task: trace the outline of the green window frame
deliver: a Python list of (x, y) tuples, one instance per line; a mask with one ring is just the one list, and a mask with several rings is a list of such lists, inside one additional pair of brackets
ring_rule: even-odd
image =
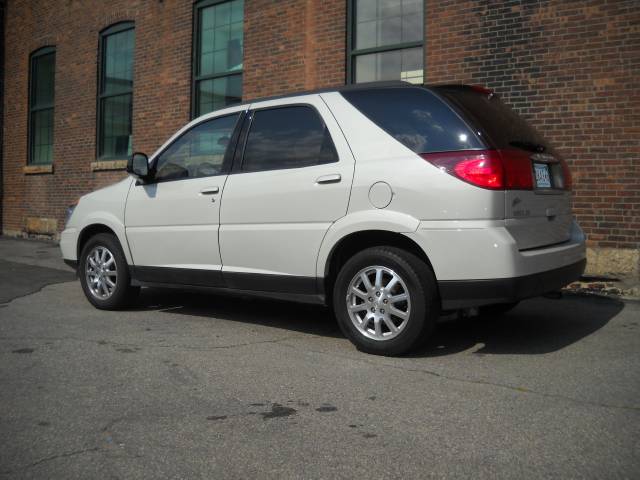
[(55, 47), (48, 46), (39, 49), (32, 53), (30, 57), (29, 90), (28, 150), (27, 164), (32, 165), (49, 165), (53, 163), (54, 125), (55, 77)]
[(347, 69), (346, 84), (382, 80), (403, 80), (419, 84), (424, 83), (424, 46), (425, 0), (347, 0)]
[(99, 70), (98, 79), (96, 158), (101, 161), (116, 160), (128, 158), (132, 152), (132, 118), (133, 96), (133, 77), (135, 42), (135, 35), (134, 22), (119, 22), (100, 32), (98, 62)]
[(194, 118), (217, 109), (236, 104), (242, 101), (244, 23), (244, 0), (202, 0), (194, 4), (192, 94), (191, 114)]

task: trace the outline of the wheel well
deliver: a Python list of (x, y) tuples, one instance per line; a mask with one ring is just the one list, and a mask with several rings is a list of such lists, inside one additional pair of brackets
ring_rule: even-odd
[(105, 225), (101, 224), (93, 224), (84, 228), (81, 232), (78, 239), (77, 246), (77, 258), (80, 262), (80, 255), (84, 246), (89, 239), (95, 235), (101, 233), (108, 233), (113, 235), (117, 237), (114, 231)]
[(425, 262), (433, 272), (433, 268), (427, 256), (421, 247), (407, 236), (395, 232), (374, 230), (366, 230), (353, 233), (346, 236), (338, 242), (331, 252), (325, 268), (324, 288), (327, 298), (330, 298), (333, 284), (336, 277), (342, 265), (355, 254), (367, 248), (378, 246), (390, 246), (402, 249), (411, 253)]

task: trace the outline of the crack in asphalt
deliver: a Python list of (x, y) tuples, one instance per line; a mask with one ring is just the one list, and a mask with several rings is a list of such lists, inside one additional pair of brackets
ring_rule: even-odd
[[(328, 355), (365, 363), (378, 367), (383, 367), (401, 370), (407, 372), (418, 373), (431, 376), (435, 378), (469, 384), (496, 387), (518, 392), (531, 394), (548, 398), (560, 399), (573, 402), (579, 404), (605, 408), (635, 411), (640, 411), (640, 406), (616, 405), (579, 399), (568, 396), (543, 392), (523, 387), (518, 387), (508, 384), (479, 380), (468, 379), (446, 375), (426, 369), (412, 368), (381, 362), (377, 362), (364, 358), (356, 358), (332, 352), (331, 353), (315, 350), (306, 349), (307, 352), (315, 353), (323, 355)], [(281, 345), (300, 350), (297, 346), (285, 343), (281, 343)]]
[(205, 347), (194, 347), (187, 345), (180, 345), (176, 344), (170, 345), (158, 345), (142, 343), (123, 343), (105, 340), (86, 339), (74, 337), (34, 337), (30, 336), (16, 337), (10, 337), (0, 336), (0, 341), (8, 340), (9, 341), (30, 341), (28, 340), (41, 341), (45, 340), (52, 341), (74, 341), (83, 342), (101, 345), (108, 345), (122, 347), (147, 348), (149, 349), (164, 348), (177, 348), (189, 351), (212, 351), (222, 349), (230, 349), (263, 344), (277, 343), (289, 340), (300, 338), (302, 334), (290, 335), (274, 339), (240, 343), (225, 345), (221, 345)]
[(7, 474), (16, 473), (20, 471), (25, 471), (39, 465), (56, 459), (69, 457), (73, 456), (80, 455), (91, 452), (95, 452), (99, 450), (99, 447), (95, 447), (89, 448), (67, 452), (42, 458), (30, 464), (20, 468), (13, 470), (9, 470), (0, 472), (0, 474)]
[[(573, 402), (577, 404), (593, 406), (604, 408), (617, 409), (635, 411), (640, 411), (640, 406), (619, 405), (583, 400), (568, 396), (543, 392), (525, 387), (520, 387), (504, 383), (470, 379), (452, 376), (425, 369), (413, 368), (381, 362), (377, 362), (364, 358), (357, 358), (332, 352), (330, 353), (317, 350), (304, 349), (305, 352), (327, 355), (365, 363), (379, 367), (384, 367), (431, 376), (437, 378), (461, 383), (496, 387), (522, 393), (526, 393), (543, 397), (560, 399)], [(282, 343), (287, 341), (302, 338), (302, 334), (281, 337), (275, 339), (207, 347), (191, 347), (187, 345), (160, 345), (123, 343), (101, 340), (85, 339), (73, 337), (0, 337), (0, 340), (68, 340), (93, 343), (101, 345), (107, 345), (155, 349), (156, 348), (175, 348), (190, 351), (211, 351), (223, 349), (231, 349), (262, 344), (277, 344), (298, 350), (304, 350), (295, 345)], [(323, 338), (316, 335), (311, 335), (317, 338)]]

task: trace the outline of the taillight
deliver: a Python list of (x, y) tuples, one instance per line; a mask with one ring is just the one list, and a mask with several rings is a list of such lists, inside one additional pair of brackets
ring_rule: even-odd
[(533, 189), (533, 182), (531, 161), (527, 153), (516, 150), (482, 150), (480, 151), (459, 151), (421, 154), (422, 157), (440, 169), (473, 185), (488, 189), (497, 190), (512, 189), (529, 190)]

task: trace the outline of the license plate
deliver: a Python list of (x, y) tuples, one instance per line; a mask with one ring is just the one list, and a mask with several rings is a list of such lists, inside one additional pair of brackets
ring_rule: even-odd
[(536, 188), (552, 188), (551, 181), (549, 170), (549, 165), (545, 163), (534, 163), (534, 167), (536, 182)]

